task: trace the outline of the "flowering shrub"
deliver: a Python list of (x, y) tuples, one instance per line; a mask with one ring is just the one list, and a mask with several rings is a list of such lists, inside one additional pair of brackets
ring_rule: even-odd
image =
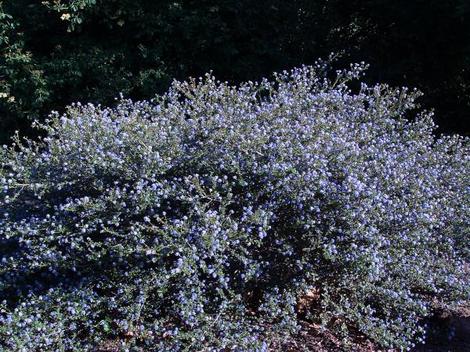
[[(0, 151), (0, 239), (1, 243), (0, 294), (0, 347), (16, 351), (71, 351), (104, 350), (110, 346), (137, 351), (183, 351), (210, 350), (263, 351), (297, 330), (296, 299), (316, 289), (320, 298), (308, 317), (347, 336), (347, 329), (357, 329), (384, 347), (406, 349), (425, 338), (422, 318), (429, 314), (433, 300), (448, 307), (469, 295), (465, 267), (469, 262), (468, 234), (469, 140), (458, 136), (433, 139), (431, 114), (416, 112), (417, 91), (362, 84), (354, 93), (347, 83), (360, 78), (366, 66), (361, 64), (336, 73), (334, 80), (325, 79), (323, 63), (275, 75), (274, 81), (249, 82), (234, 88), (211, 77), (174, 83), (168, 93), (151, 102), (122, 100), (116, 108), (75, 104), (62, 117), (54, 112), (42, 127), (46, 134), (40, 141), (20, 140)], [(418, 115), (412, 124), (403, 117), (411, 112)]]

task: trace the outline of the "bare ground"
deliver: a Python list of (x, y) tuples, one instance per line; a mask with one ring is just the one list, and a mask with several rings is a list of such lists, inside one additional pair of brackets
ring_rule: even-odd
[[(412, 352), (470, 352), (470, 307), (465, 306), (453, 313), (443, 312), (437, 314), (428, 321), (429, 327), (428, 337), (426, 343), (413, 349)], [(274, 350), (281, 350), (284, 352), (305, 352), (309, 351), (320, 352), (337, 352), (397, 352), (394, 350), (386, 350), (380, 349), (377, 345), (358, 334), (354, 340), (353, 344), (347, 347), (343, 347), (338, 339), (332, 334), (327, 331), (321, 331), (319, 326), (307, 322), (303, 322), (301, 332), (290, 341), (285, 341), (280, 348), (277, 345)]]

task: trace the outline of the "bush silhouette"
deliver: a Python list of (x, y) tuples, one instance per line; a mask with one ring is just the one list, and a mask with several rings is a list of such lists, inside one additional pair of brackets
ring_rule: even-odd
[[(7, 350), (75, 351), (96, 350), (110, 343), (146, 351), (213, 350), (263, 350), (297, 330), (296, 299), (315, 289), (320, 301), (308, 318), (343, 332), (355, 328), (384, 347), (408, 348), (424, 338), (425, 329), (420, 320), (430, 313), (432, 301), (448, 307), (468, 296), (468, 277), (462, 268), (468, 263), (468, 139), (456, 136), (434, 140), (431, 116), (414, 105), (419, 91), (361, 84), (354, 91), (349, 88), (351, 81), (359, 81), (366, 67), (361, 63), (336, 72), (332, 80), (326, 78), (327, 64), (320, 62), (276, 75), (273, 81), (249, 82), (236, 87), (215, 80), (213, 76), (173, 84), (168, 92), (152, 101), (121, 100), (116, 108), (75, 104), (62, 116), (53, 112), (47, 122), (39, 125), (46, 135), (38, 141), (16, 139), (14, 145), (0, 149), (0, 233), (2, 265), (0, 269), (0, 345)], [(404, 114), (416, 114), (416, 121), (410, 124)]]

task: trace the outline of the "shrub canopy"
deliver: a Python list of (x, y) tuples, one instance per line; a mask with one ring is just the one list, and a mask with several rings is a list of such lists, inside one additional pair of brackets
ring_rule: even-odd
[[(348, 88), (348, 82), (360, 78), (366, 65), (353, 65), (347, 70), (337, 71), (332, 80), (325, 78), (326, 65), (320, 62), (311, 67), (303, 67), (276, 75), (274, 80), (230, 86), (209, 75), (201, 79), (173, 83), (169, 92), (151, 102), (123, 100), (114, 108), (73, 104), (62, 117), (53, 112), (46, 124), (39, 125), (47, 135), (38, 141), (20, 140), (0, 151), (0, 239), (2, 264), (0, 272), (0, 346), (7, 350), (76, 351), (100, 349), (115, 344), (144, 351), (264, 350), (297, 330), (296, 299), (315, 289), (321, 297), (308, 318), (344, 332), (353, 327), (385, 347), (408, 348), (425, 337), (422, 319), (430, 313), (432, 301), (447, 307), (468, 297), (469, 279), (464, 270), (469, 261), (468, 234), (469, 140), (458, 136), (434, 139), (430, 114), (418, 111), (414, 102), (419, 93), (411, 90), (361, 84), (356, 92)], [(404, 114), (416, 114), (416, 122), (406, 122)]]

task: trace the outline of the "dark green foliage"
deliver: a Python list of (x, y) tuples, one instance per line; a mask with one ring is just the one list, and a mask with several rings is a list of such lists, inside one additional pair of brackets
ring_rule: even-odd
[(434, 0), (353, 0), (344, 4), (349, 24), (357, 21), (359, 29), (353, 42), (359, 44), (358, 49), (354, 51), (353, 60), (359, 58), (371, 63), (371, 74), (374, 79), (398, 85), (409, 85), (418, 87), (426, 93), (422, 104), (437, 109), (437, 122), (441, 127), (441, 132), (457, 132), (468, 135), (469, 130), (465, 123), (470, 118), (470, 55), (470, 6), (467, 0), (452, 0), (448, 1)]
[(427, 107), (435, 107), (440, 131), (467, 134), (464, 122), (470, 113), (469, 84), (470, 62), (468, 58), (470, 49), (469, 4), (464, 0), (377, 0), (294, 0), (290, 1), (270, 0), (251, 1), (243, 0), (166, 1), (162, 0), (54, 0), (48, 1), (26, 0), (5, 0), (0, 4), (0, 92), (9, 95), (0, 99), (0, 141), (4, 141), (16, 129), (22, 129), (30, 124), (25, 120), (44, 117), (51, 109), (59, 110), (74, 101), (110, 104), (119, 93), (138, 99), (152, 97), (154, 93), (166, 90), (172, 78), (184, 79), (212, 70), (220, 78), (236, 82), (259, 79), (273, 71), (313, 62), (315, 58), (334, 52), (344, 52), (346, 61), (365, 61), (371, 64), (369, 80), (418, 87), (426, 94), (421, 102)]

